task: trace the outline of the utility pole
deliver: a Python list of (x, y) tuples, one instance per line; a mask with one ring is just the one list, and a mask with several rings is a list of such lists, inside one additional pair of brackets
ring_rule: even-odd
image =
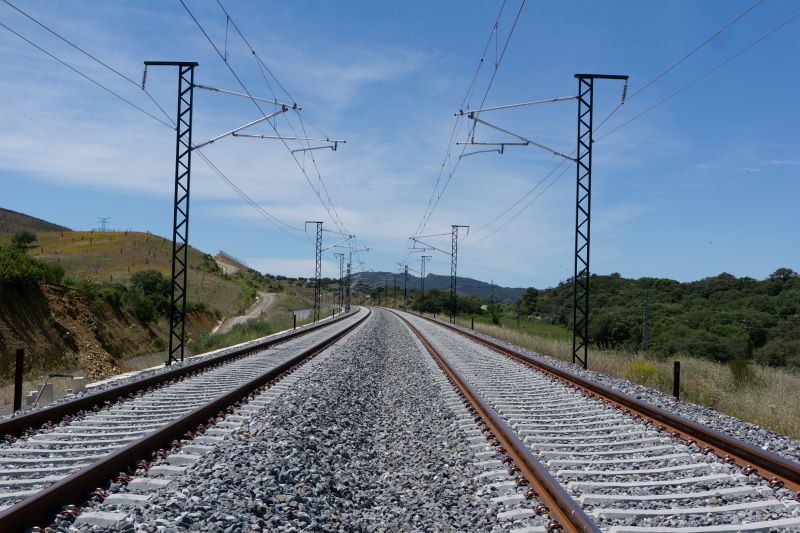
[(322, 228), (323, 222), (319, 221), (306, 221), (304, 225), (312, 224), (316, 225), (315, 267), (314, 296), (313, 323), (319, 321), (320, 317), (321, 265), (322, 239)]
[(407, 303), (408, 298), (407, 295), (408, 273), (408, 264), (404, 265), (404, 299), (403, 310), (405, 311), (407, 308)]
[(642, 348), (644, 352), (647, 352), (649, 347), (649, 292), (645, 292), (645, 297), (643, 303), (643, 314), (642, 337)]
[(469, 226), (461, 225), (452, 225), (451, 242), (451, 278), (450, 282), (451, 304), (451, 322), (455, 323), (457, 312), (457, 266), (458, 244), (458, 232), (459, 228), (469, 228)]
[(386, 306), (388, 302), (388, 280), (384, 279), (384, 287), (383, 300), (384, 306)]
[(333, 253), (339, 260), (339, 284), (340, 288), (338, 301), (340, 306), (344, 306), (344, 294), (345, 290), (344, 281), (344, 254), (339, 252)]
[[(467, 110), (459, 110), (456, 116), (467, 116), (476, 126), (480, 124), (515, 138), (515, 142), (476, 142), (473, 135), (465, 142), (456, 142), (463, 145), (497, 146), (497, 149), (485, 149), (463, 154), (459, 157), (494, 151), (502, 154), (507, 146), (532, 146), (576, 163), (577, 175), (574, 275), (573, 280), (573, 328), (572, 363), (580, 362), (587, 369), (588, 343), (589, 299), (590, 272), (589, 267), (591, 195), (593, 87), (595, 79), (620, 80), (625, 81), (622, 98), (624, 104), (626, 94), (628, 75), (575, 74), (578, 84), (578, 95)], [(488, 122), (483, 118), (487, 112), (498, 111), (526, 106), (568, 101), (578, 100), (578, 124), (576, 157), (554, 149), (534, 140)]]
[(421, 301), (420, 308), (421, 306), (421, 311), (424, 315), (425, 291), (426, 263), (426, 262), (433, 257), (422, 255), (421, 258), (420, 283), (421, 291)]
[(628, 76), (620, 75), (586, 74), (575, 74), (578, 84), (578, 116), (576, 164), (576, 191), (575, 246), (573, 288), (573, 327), (572, 360), (573, 364), (580, 363), (585, 370), (588, 366), (590, 271), (590, 233), (593, 126), (593, 87), (595, 79), (623, 80), (627, 83)]
[(352, 253), (351, 249), (349, 256), (349, 260), (347, 264), (346, 282), (345, 307), (345, 311), (348, 312), (350, 311), (351, 303), (351, 275)]
[(396, 305), (397, 299), (397, 275), (393, 273), (392, 278), (393, 276), (393, 305)]
[(190, 183), (191, 169), (193, 94), (194, 84), (194, 69), (198, 66), (198, 62), (145, 61), (145, 74), (148, 66), (169, 66), (178, 67), (178, 96), (176, 138), (175, 178), (174, 189), (171, 279), (171, 292), (169, 312), (169, 333), (167, 367), (175, 361), (184, 361), (186, 310), (186, 299), (188, 267), (188, 241)]

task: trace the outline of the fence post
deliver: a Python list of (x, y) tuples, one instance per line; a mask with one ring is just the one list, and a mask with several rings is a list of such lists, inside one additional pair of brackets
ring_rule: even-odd
[(674, 361), (673, 366), (673, 395), (677, 401), (679, 399), (680, 389), (680, 361)]
[(474, 330), (474, 317), (471, 317), (471, 329)]
[(296, 329), (297, 325), (297, 320), (296, 313), (293, 313), (293, 329)]
[(23, 371), (24, 361), (24, 349), (20, 348), (16, 352), (15, 375), (14, 389), (13, 406), (13, 411), (15, 412), (20, 410), (22, 405)]

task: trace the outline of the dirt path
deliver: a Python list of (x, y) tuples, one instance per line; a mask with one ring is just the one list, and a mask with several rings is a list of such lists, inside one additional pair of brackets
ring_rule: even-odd
[(221, 323), (212, 330), (212, 333), (224, 333), (228, 331), (234, 326), (245, 322), (251, 319), (256, 318), (266, 311), (275, 302), (275, 294), (263, 291), (258, 291), (255, 303), (246, 311), (244, 315), (237, 316), (224, 319)]

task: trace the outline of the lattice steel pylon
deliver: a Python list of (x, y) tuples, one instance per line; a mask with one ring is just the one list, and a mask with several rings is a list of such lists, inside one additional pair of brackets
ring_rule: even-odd
[(322, 238), (322, 228), (323, 222), (319, 221), (306, 221), (305, 225), (312, 224), (316, 225), (315, 268), (314, 291), (314, 297), (313, 320), (315, 322), (319, 321), (320, 317), (321, 275)]
[(451, 300), (450, 313), (451, 322), (455, 323), (457, 312), (457, 267), (458, 245), (458, 232), (459, 228), (469, 228), (469, 226), (459, 225), (452, 225), (451, 238), (451, 259), (450, 294)]
[(171, 284), (169, 315), (169, 333), (167, 365), (171, 365), (173, 361), (183, 361), (185, 348), (186, 297), (188, 268), (189, 226), (189, 210), (192, 140), (192, 124), (194, 72), (198, 62), (146, 61), (145, 69), (149, 66), (178, 66), (178, 101), (177, 112), (175, 178), (174, 189), (172, 247)]
[(426, 266), (426, 262), (433, 257), (424, 255), (421, 258), (420, 281), (421, 294), (420, 305), (420, 310), (424, 315), (425, 295), (425, 288)]
[(344, 278), (344, 253), (333, 253), (339, 260), (339, 284), (340, 286), (338, 302), (339, 300), (339, 306), (342, 307), (344, 306), (345, 281)]
[(408, 298), (407, 294), (408, 282), (408, 265), (404, 265), (404, 299), (403, 310), (405, 311), (407, 308)]
[(585, 370), (588, 366), (590, 271), (590, 241), (593, 126), (593, 87), (595, 79), (608, 79), (627, 80), (629, 76), (593, 74), (574, 74), (578, 81), (578, 117), (576, 167), (576, 191), (575, 244), (573, 290), (573, 327), (572, 362), (581, 364)]
[(352, 250), (349, 255), (349, 260), (347, 264), (346, 279), (345, 310), (345, 312), (349, 312), (351, 307), (351, 274), (352, 254)]

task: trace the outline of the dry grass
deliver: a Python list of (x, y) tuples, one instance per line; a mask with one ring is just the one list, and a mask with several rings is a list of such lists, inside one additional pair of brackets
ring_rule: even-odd
[[(793, 438), (800, 438), (800, 408), (796, 402), (797, 392), (800, 388), (800, 374), (788, 370), (752, 365), (752, 378), (745, 382), (737, 381), (727, 365), (687, 356), (678, 356), (664, 360), (638, 353), (628, 353), (610, 350), (589, 350), (589, 369), (616, 377), (621, 378), (671, 394), (672, 390), (672, 363), (675, 359), (681, 362), (681, 399), (712, 408), (720, 412), (770, 429)], [(534, 336), (514, 330), (492, 325), (475, 323), (476, 330), (493, 337), (565, 361), (571, 361), (571, 341)]]
[[(37, 240), (29, 250), (31, 257), (59, 264), (65, 269), (67, 276), (76, 279), (90, 279), (105, 283), (126, 283), (135, 272), (152, 268), (170, 277), (172, 246), (171, 241), (152, 234), (140, 232), (65, 232), (36, 232)], [(197, 269), (203, 262), (203, 253), (190, 247), (189, 252), (190, 271), (188, 285), (188, 296), (190, 301), (203, 302), (227, 316), (235, 316), (244, 311), (252, 302), (251, 295), (236, 283), (221, 276)], [(0, 245), (6, 244), (11, 239), (11, 234), (0, 234)]]

